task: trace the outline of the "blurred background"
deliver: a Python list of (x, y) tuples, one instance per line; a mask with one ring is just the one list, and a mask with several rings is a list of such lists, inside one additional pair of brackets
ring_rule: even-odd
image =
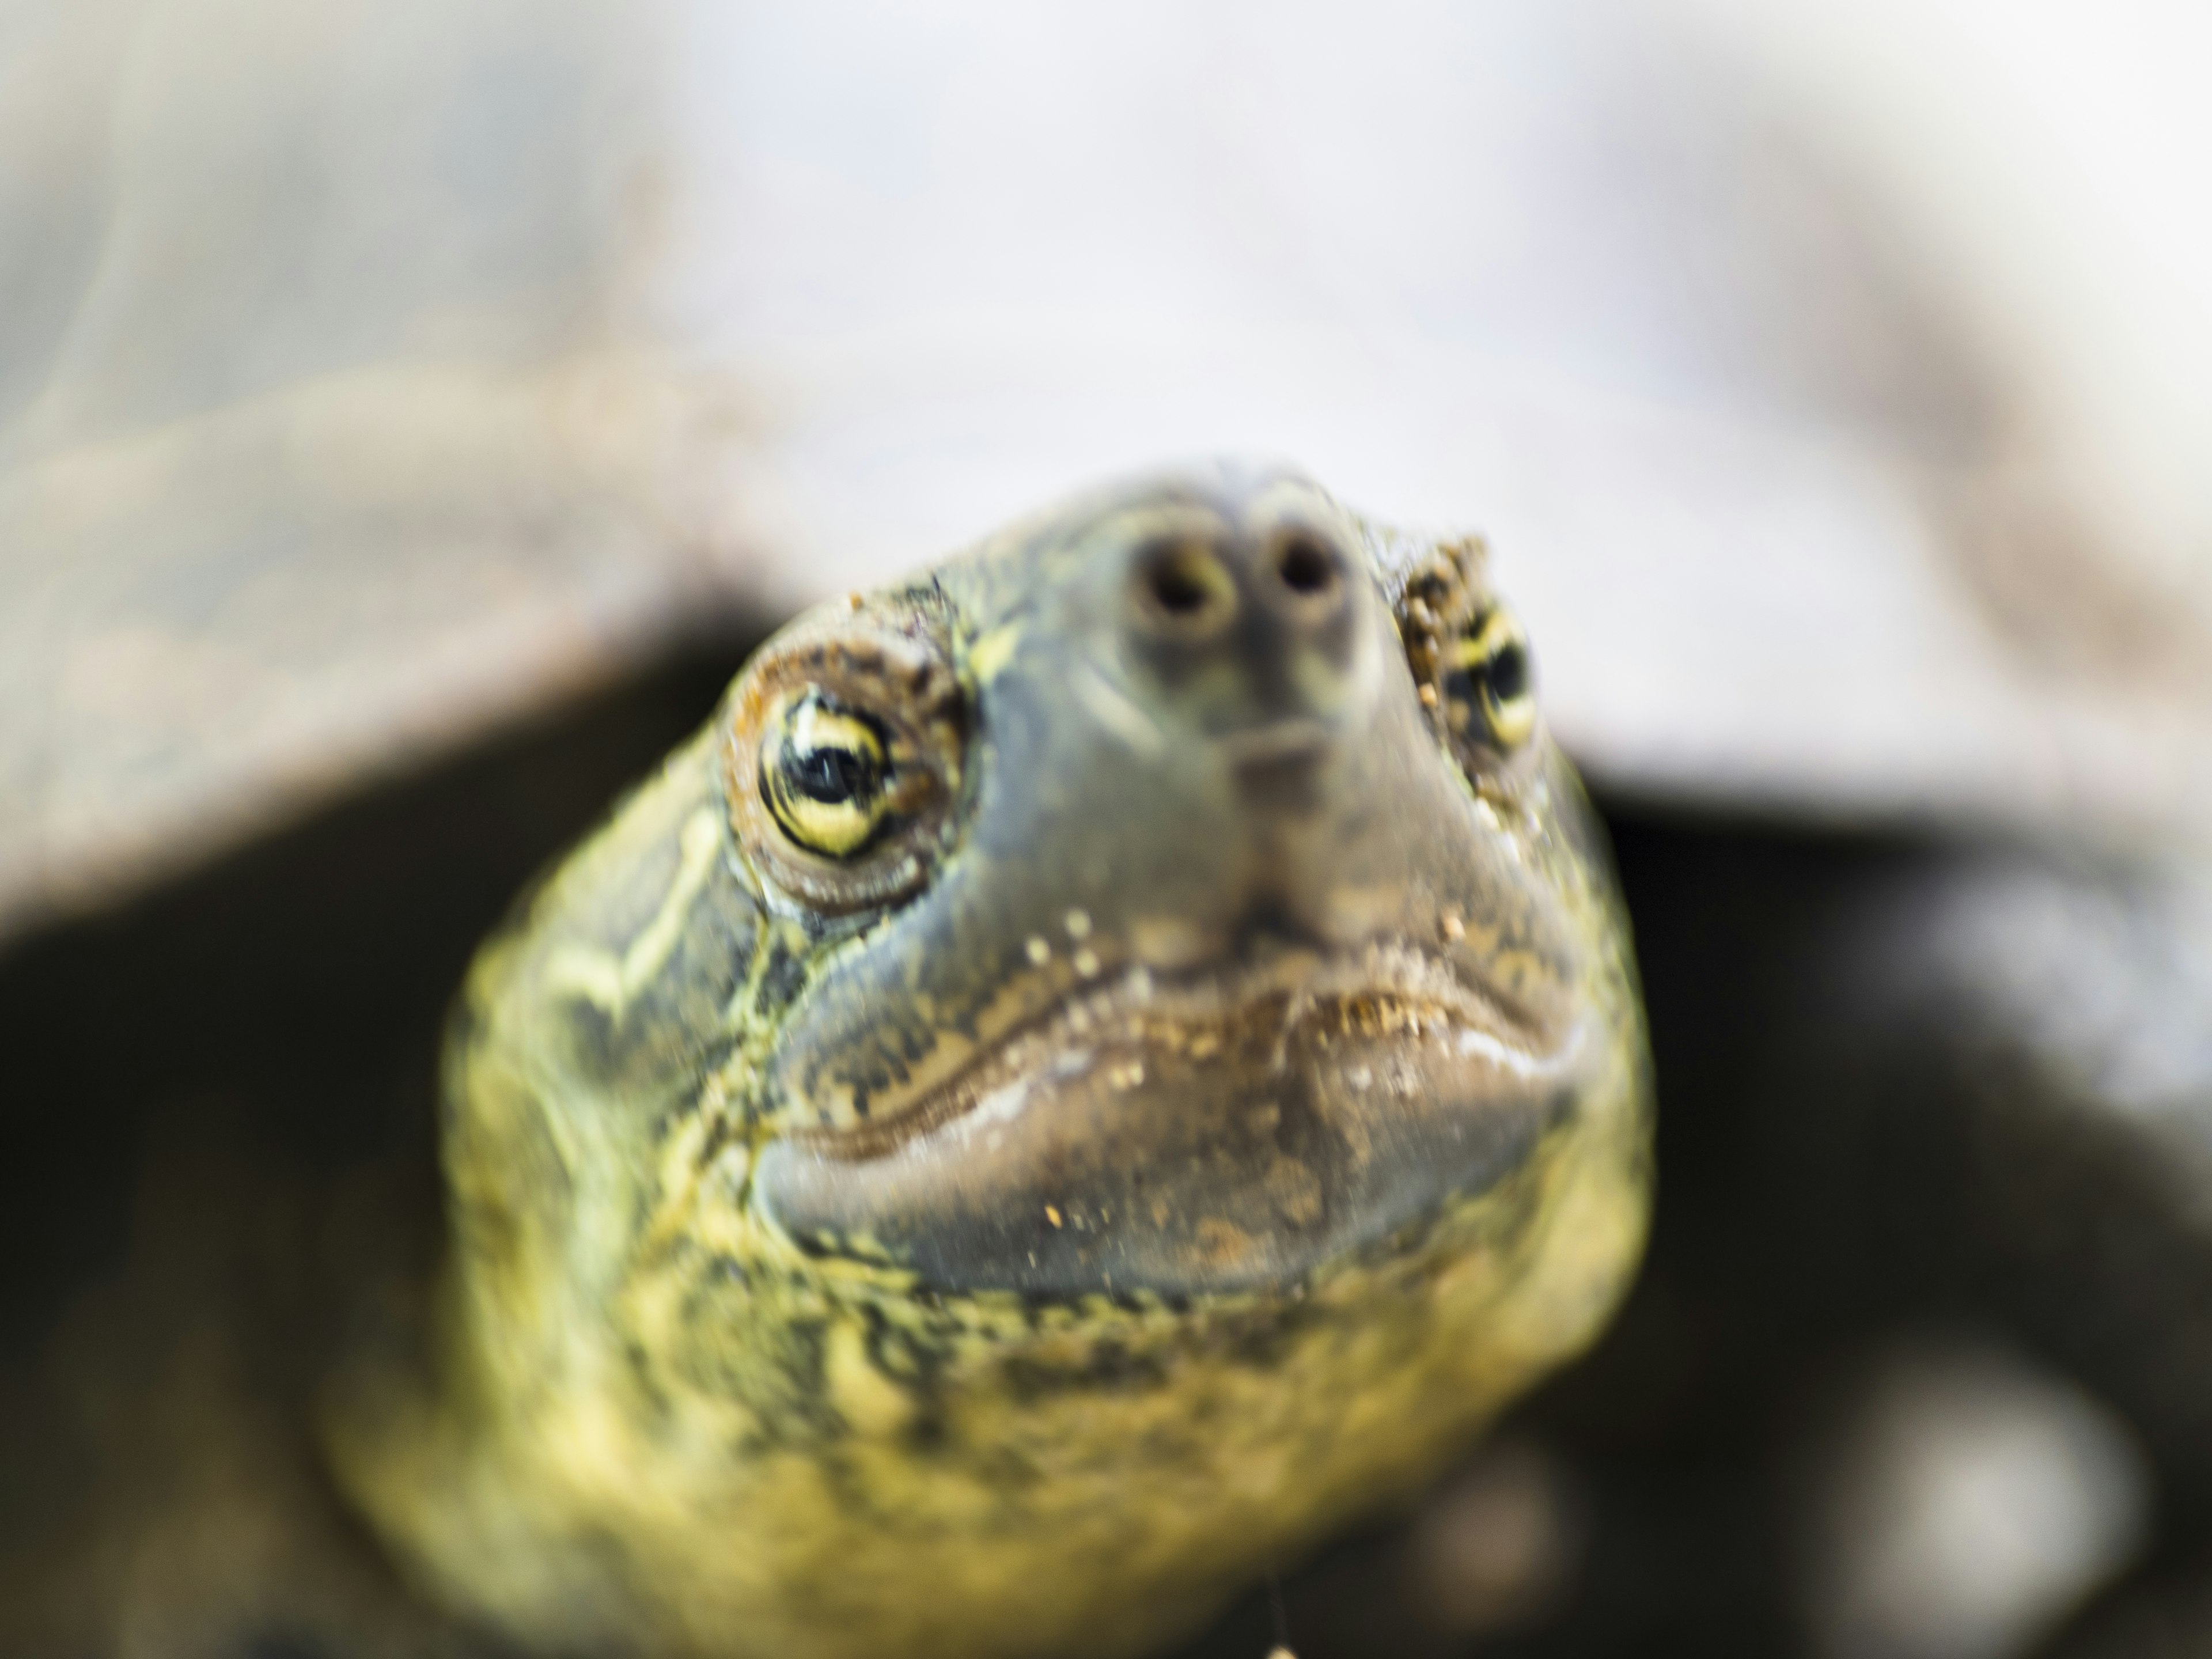
[[(7, 1221), (9, 1364), (33, 1372), (75, 1291), (126, 1253), (139, 1181), (213, 1109), (312, 1166), (423, 1145), (438, 1015), (471, 942), (531, 870), (702, 714), (750, 641), (798, 605), (933, 558), (1076, 485), (1182, 457), (1287, 458), (1383, 520), (1483, 532), (1535, 640), (1549, 718), (1609, 815), (1641, 940), (1662, 1080), (1663, 1200), (1650, 1271), (1615, 1336), (1425, 1504), (1291, 1581), (1287, 1635), (1299, 1653), (1784, 1654), (1936, 1659), (2212, 1650), (2212, 13), (2197, 5), (1601, 0), (1585, 4), (751, 5), (693, 0), (0, 0), (0, 1092), (18, 1148)], [(1210, 1639), (1254, 1659), (1280, 1634), (1261, 1597)]]

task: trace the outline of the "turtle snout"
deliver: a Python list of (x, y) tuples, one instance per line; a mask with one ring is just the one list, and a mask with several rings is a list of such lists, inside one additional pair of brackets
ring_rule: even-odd
[(1298, 728), (1339, 727), (1358, 713), (1370, 690), (1376, 630), (1383, 619), (1375, 583), (1340, 531), (1291, 524), (1200, 537), (1162, 537), (1141, 542), (1127, 558), (1122, 630), (1128, 653), (1156, 679), (1170, 704), (1208, 736), (1242, 742)]

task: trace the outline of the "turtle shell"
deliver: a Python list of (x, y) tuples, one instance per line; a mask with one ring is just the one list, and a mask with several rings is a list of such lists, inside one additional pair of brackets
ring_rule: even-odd
[(1142, 18), (1007, 34), (983, 20), (779, 20), (586, 0), (409, 8), (197, 0), (151, 12), (111, 0), (44, 13), (11, 42), (0, 224), (13, 275), (0, 349), (0, 932), (125, 896), (355, 786), (618, 676), (685, 635), (880, 578), (1077, 479), (1188, 452), (1291, 453), (1362, 508), (1486, 532), (1529, 617), (1556, 728), (1600, 780), (1674, 801), (1845, 819), (1969, 820), (2162, 839), (2212, 823), (2212, 629), (2203, 586), (2150, 544), (2145, 490), (2100, 494), (2069, 469), (2063, 339), (2039, 355), (1979, 327), (2011, 245), (1961, 262), (1898, 232), (1899, 169), (1818, 161), (1844, 107), (1809, 98), (1771, 113), (1796, 60), (1706, 52), (1689, 23), (1648, 16), (1595, 37), (1532, 8), (1376, 24), (1352, 41), (1218, 10), (1181, 21), (1171, 52)]

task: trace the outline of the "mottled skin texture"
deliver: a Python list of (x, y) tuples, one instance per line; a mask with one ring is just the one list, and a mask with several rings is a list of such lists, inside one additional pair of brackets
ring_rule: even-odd
[[(428, 1363), (360, 1361), (331, 1396), (327, 1438), (343, 1486), (428, 1591), (533, 1645), (769, 1656), (1132, 1654), (1200, 1620), (1249, 1577), (1429, 1475), (1520, 1389), (1589, 1341), (1620, 1296), (1642, 1242), (1648, 1195), (1649, 1073), (1624, 926), (1577, 784), (1540, 731), (1497, 742), (1443, 672), (1492, 607), (1479, 545), (1426, 544), (1365, 527), (1298, 478), (1220, 471), (1113, 491), (1032, 521), (907, 585), (824, 608), (763, 648), (708, 724), (532, 895), (478, 957), (453, 1022), (444, 1131), (453, 1239)], [(858, 859), (811, 858), (760, 804), (763, 735), (798, 688), (826, 688), (879, 723), (903, 770), (906, 813)]]

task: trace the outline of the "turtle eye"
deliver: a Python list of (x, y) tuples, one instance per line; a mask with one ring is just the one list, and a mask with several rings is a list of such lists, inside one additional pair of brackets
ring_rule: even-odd
[(767, 646), (738, 679), (724, 711), (723, 782), (740, 850), (765, 886), (799, 908), (838, 915), (896, 901), (919, 889), (946, 844), (960, 784), (965, 730), (964, 699), (941, 643), (926, 625), (905, 625), (899, 616), (855, 619), (842, 606), (807, 620)]
[(1446, 641), (1438, 654), (1438, 687), (1445, 721), (1454, 732), (1507, 754), (1517, 749), (1533, 734), (1536, 715), (1532, 671), (1525, 634), (1516, 618), (1502, 606), (1495, 606), (1474, 618), (1471, 625)]
[(842, 860), (854, 857), (867, 848), (889, 811), (886, 786), (890, 782), (890, 742), (882, 725), (865, 714), (847, 707), (816, 686), (784, 699), (778, 711), (772, 714), (759, 750), (759, 787), (778, 825), (796, 844), (826, 857)]
[(1408, 572), (1395, 600), (1395, 618), (1420, 702), (1429, 713), (1440, 738), (1478, 789), (1504, 786), (1514, 771), (1505, 763), (1528, 747), (1539, 726), (1531, 655), (1525, 631), (1511, 611), (1484, 589), (1485, 549), (1478, 540), (1443, 543)]

